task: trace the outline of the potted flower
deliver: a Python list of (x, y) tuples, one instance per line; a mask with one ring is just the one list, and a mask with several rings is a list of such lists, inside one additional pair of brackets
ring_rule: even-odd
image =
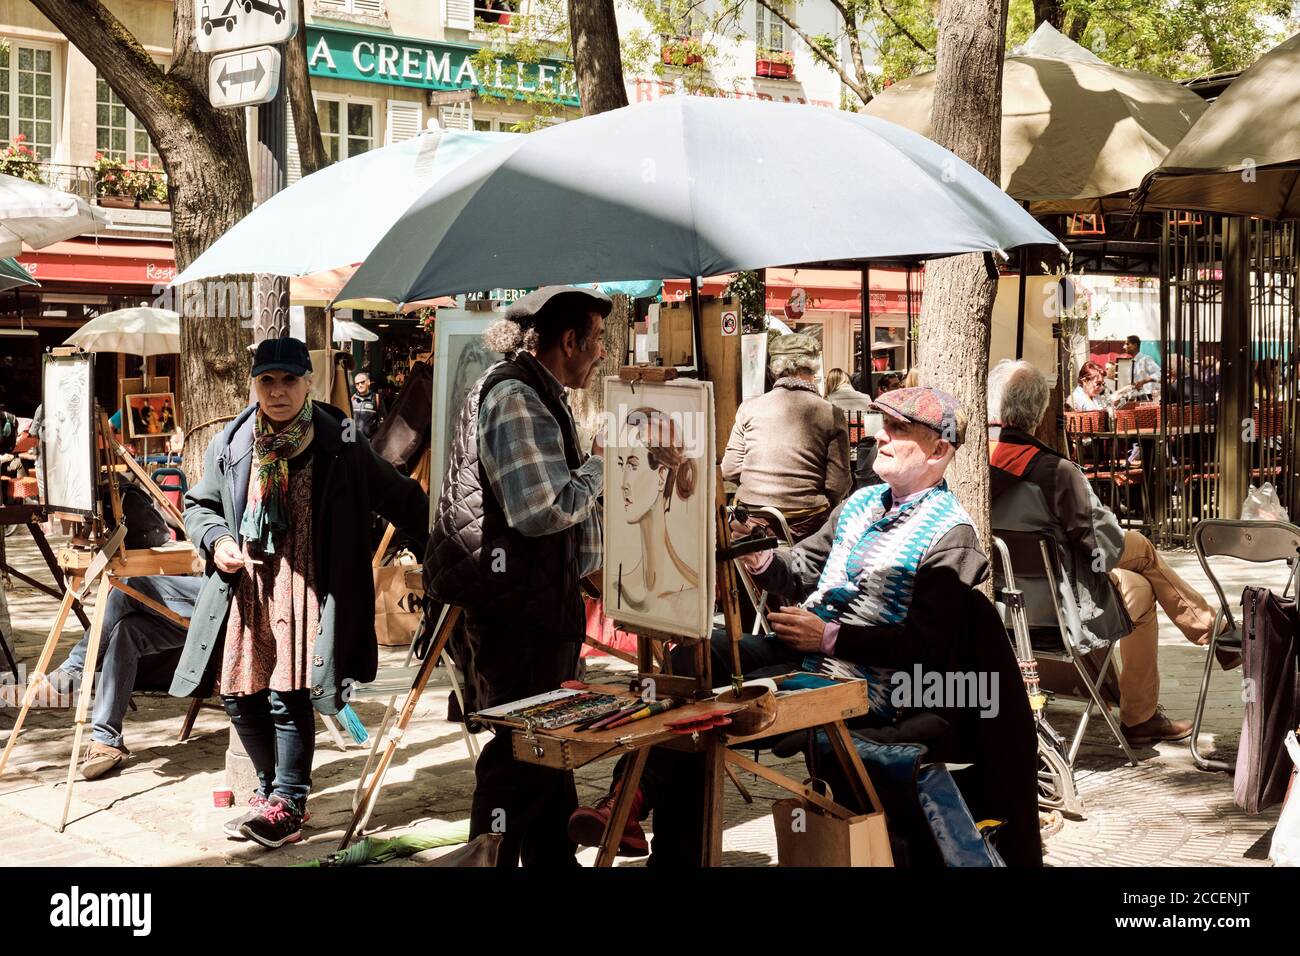
[(99, 205), (112, 208), (134, 208), (137, 200), (137, 189), (134, 169), (131, 169), (123, 162), (97, 151), (94, 161), (95, 191)]
[(20, 133), (13, 137), (12, 141), (0, 154), (0, 173), (16, 177), (27, 181), (40, 183), (44, 181), (40, 168), (30, 147), (25, 144), (26, 136)]
[(661, 58), (664, 65), (683, 67), (703, 63), (705, 50), (702, 40), (698, 37), (681, 37), (669, 38), (665, 37), (661, 50)]
[(793, 78), (794, 57), (792, 53), (788, 51), (761, 50), (757, 50), (756, 64), (756, 75), (760, 77), (767, 77), (781, 79)]
[(146, 158), (138, 161), (136, 165), (137, 193), (140, 208), (145, 209), (164, 210), (169, 209), (167, 178), (164, 172), (159, 168), (151, 167), (150, 161)]

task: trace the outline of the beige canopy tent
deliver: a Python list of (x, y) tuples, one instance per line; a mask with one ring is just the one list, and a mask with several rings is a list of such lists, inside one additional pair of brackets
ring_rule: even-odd
[(1204, 114), (1187, 135), (1148, 176), (1140, 199), (1148, 207), (1192, 210), (1278, 219), (1300, 219), (1300, 33), (1265, 54), (1238, 78)]
[[(1030, 213), (1091, 212), (1130, 205), (1128, 195), (1187, 133), (1206, 108), (1202, 99), (1178, 83), (1111, 66), (1044, 22), (1025, 44), (1011, 52), (1003, 65), (1002, 188), (1015, 199), (1028, 203)], [(917, 75), (890, 87), (868, 104), (864, 111), (930, 136), (935, 77), (933, 72)]]

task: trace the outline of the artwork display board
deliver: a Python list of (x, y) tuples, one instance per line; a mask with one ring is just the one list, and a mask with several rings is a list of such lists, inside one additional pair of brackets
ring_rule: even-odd
[(131, 438), (165, 438), (171, 435), (177, 426), (176, 402), (173, 394), (169, 392), (134, 393), (126, 396), (125, 425)]
[(613, 377), (605, 379), (605, 405), (609, 430), (605, 458), (603, 595), (607, 615), (631, 629), (639, 627), (700, 638), (710, 633), (713, 618), (716, 536), (716, 500), (714, 399), (712, 383), (687, 380), (658, 383), (629, 383)]
[(64, 355), (45, 354), (42, 371), (42, 400), (44, 420), (41, 443), (41, 462), (44, 470), (45, 504), (49, 511), (94, 516), (96, 509), (96, 465), (95, 452), (93, 355), (83, 352)]
[(494, 364), (504, 357), (488, 348), (482, 337), (485, 330), (502, 316), (497, 313), (439, 309), (435, 322), (434, 377), (431, 452), (430, 490), (431, 506), (435, 507), (449, 458), (451, 441), (465, 400), (475, 382)]

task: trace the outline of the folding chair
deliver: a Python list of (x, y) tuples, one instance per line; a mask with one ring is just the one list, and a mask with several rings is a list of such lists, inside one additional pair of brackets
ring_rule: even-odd
[[(1220, 582), (1213, 572), (1208, 559), (1212, 557), (1231, 557), (1255, 563), (1288, 562), (1289, 570), (1283, 596), (1288, 595), (1300, 571), (1300, 528), (1285, 522), (1249, 520), (1203, 519), (1193, 529), (1193, 543), (1198, 559), (1218, 598), (1219, 607), (1216, 611), (1195, 711), (1189, 745), (1194, 762), (1199, 769), (1232, 772), (1233, 766), (1226, 762), (1205, 757), (1199, 751), (1198, 740), (1208, 694), (1211, 672), (1218, 648), (1240, 652), (1242, 645), (1241, 624), (1235, 620)], [(1229, 627), (1220, 635), (1221, 624), (1225, 619)]]
[[(772, 631), (766, 617), (766, 603), (768, 592), (759, 588), (740, 559), (735, 559), (733, 563), (748, 597), (756, 611), (754, 624), (751, 631), (753, 635), (768, 634)], [(776, 508), (768, 507), (748, 508), (751, 516), (760, 516), (768, 520), (772, 528), (776, 529), (781, 543), (788, 547), (794, 543), (793, 536), (784, 514)]]
[[(1052, 597), (1054, 620), (1050, 622), (1030, 620), (1030, 635), (1036, 658), (1069, 662), (1088, 695), (1087, 705), (1075, 729), (1067, 755), (1070, 766), (1074, 765), (1095, 704), (1131, 765), (1137, 766), (1137, 760), (1099, 688), (1106, 680), (1117, 645), (1113, 641), (1106, 650), (1095, 681), (1088, 671), (1075, 628), (1080, 619), (1072, 582), (1068, 581), (1057, 541), (1047, 533), (994, 529), (993, 534), (1005, 544), (1014, 578), (1022, 581), (1036, 579), (1044, 581)], [(1006, 576), (1002, 574), (1000, 562), (995, 567), (995, 587), (1005, 587)], [(1001, 559), (1002, 549), (995, 549)]]

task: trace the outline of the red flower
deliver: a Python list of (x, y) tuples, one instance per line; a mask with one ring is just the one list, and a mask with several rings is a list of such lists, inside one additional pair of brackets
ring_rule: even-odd
[(26, 140), (25, 134), (19, 133), (12, 138), (15, 143), (20, 143)]

